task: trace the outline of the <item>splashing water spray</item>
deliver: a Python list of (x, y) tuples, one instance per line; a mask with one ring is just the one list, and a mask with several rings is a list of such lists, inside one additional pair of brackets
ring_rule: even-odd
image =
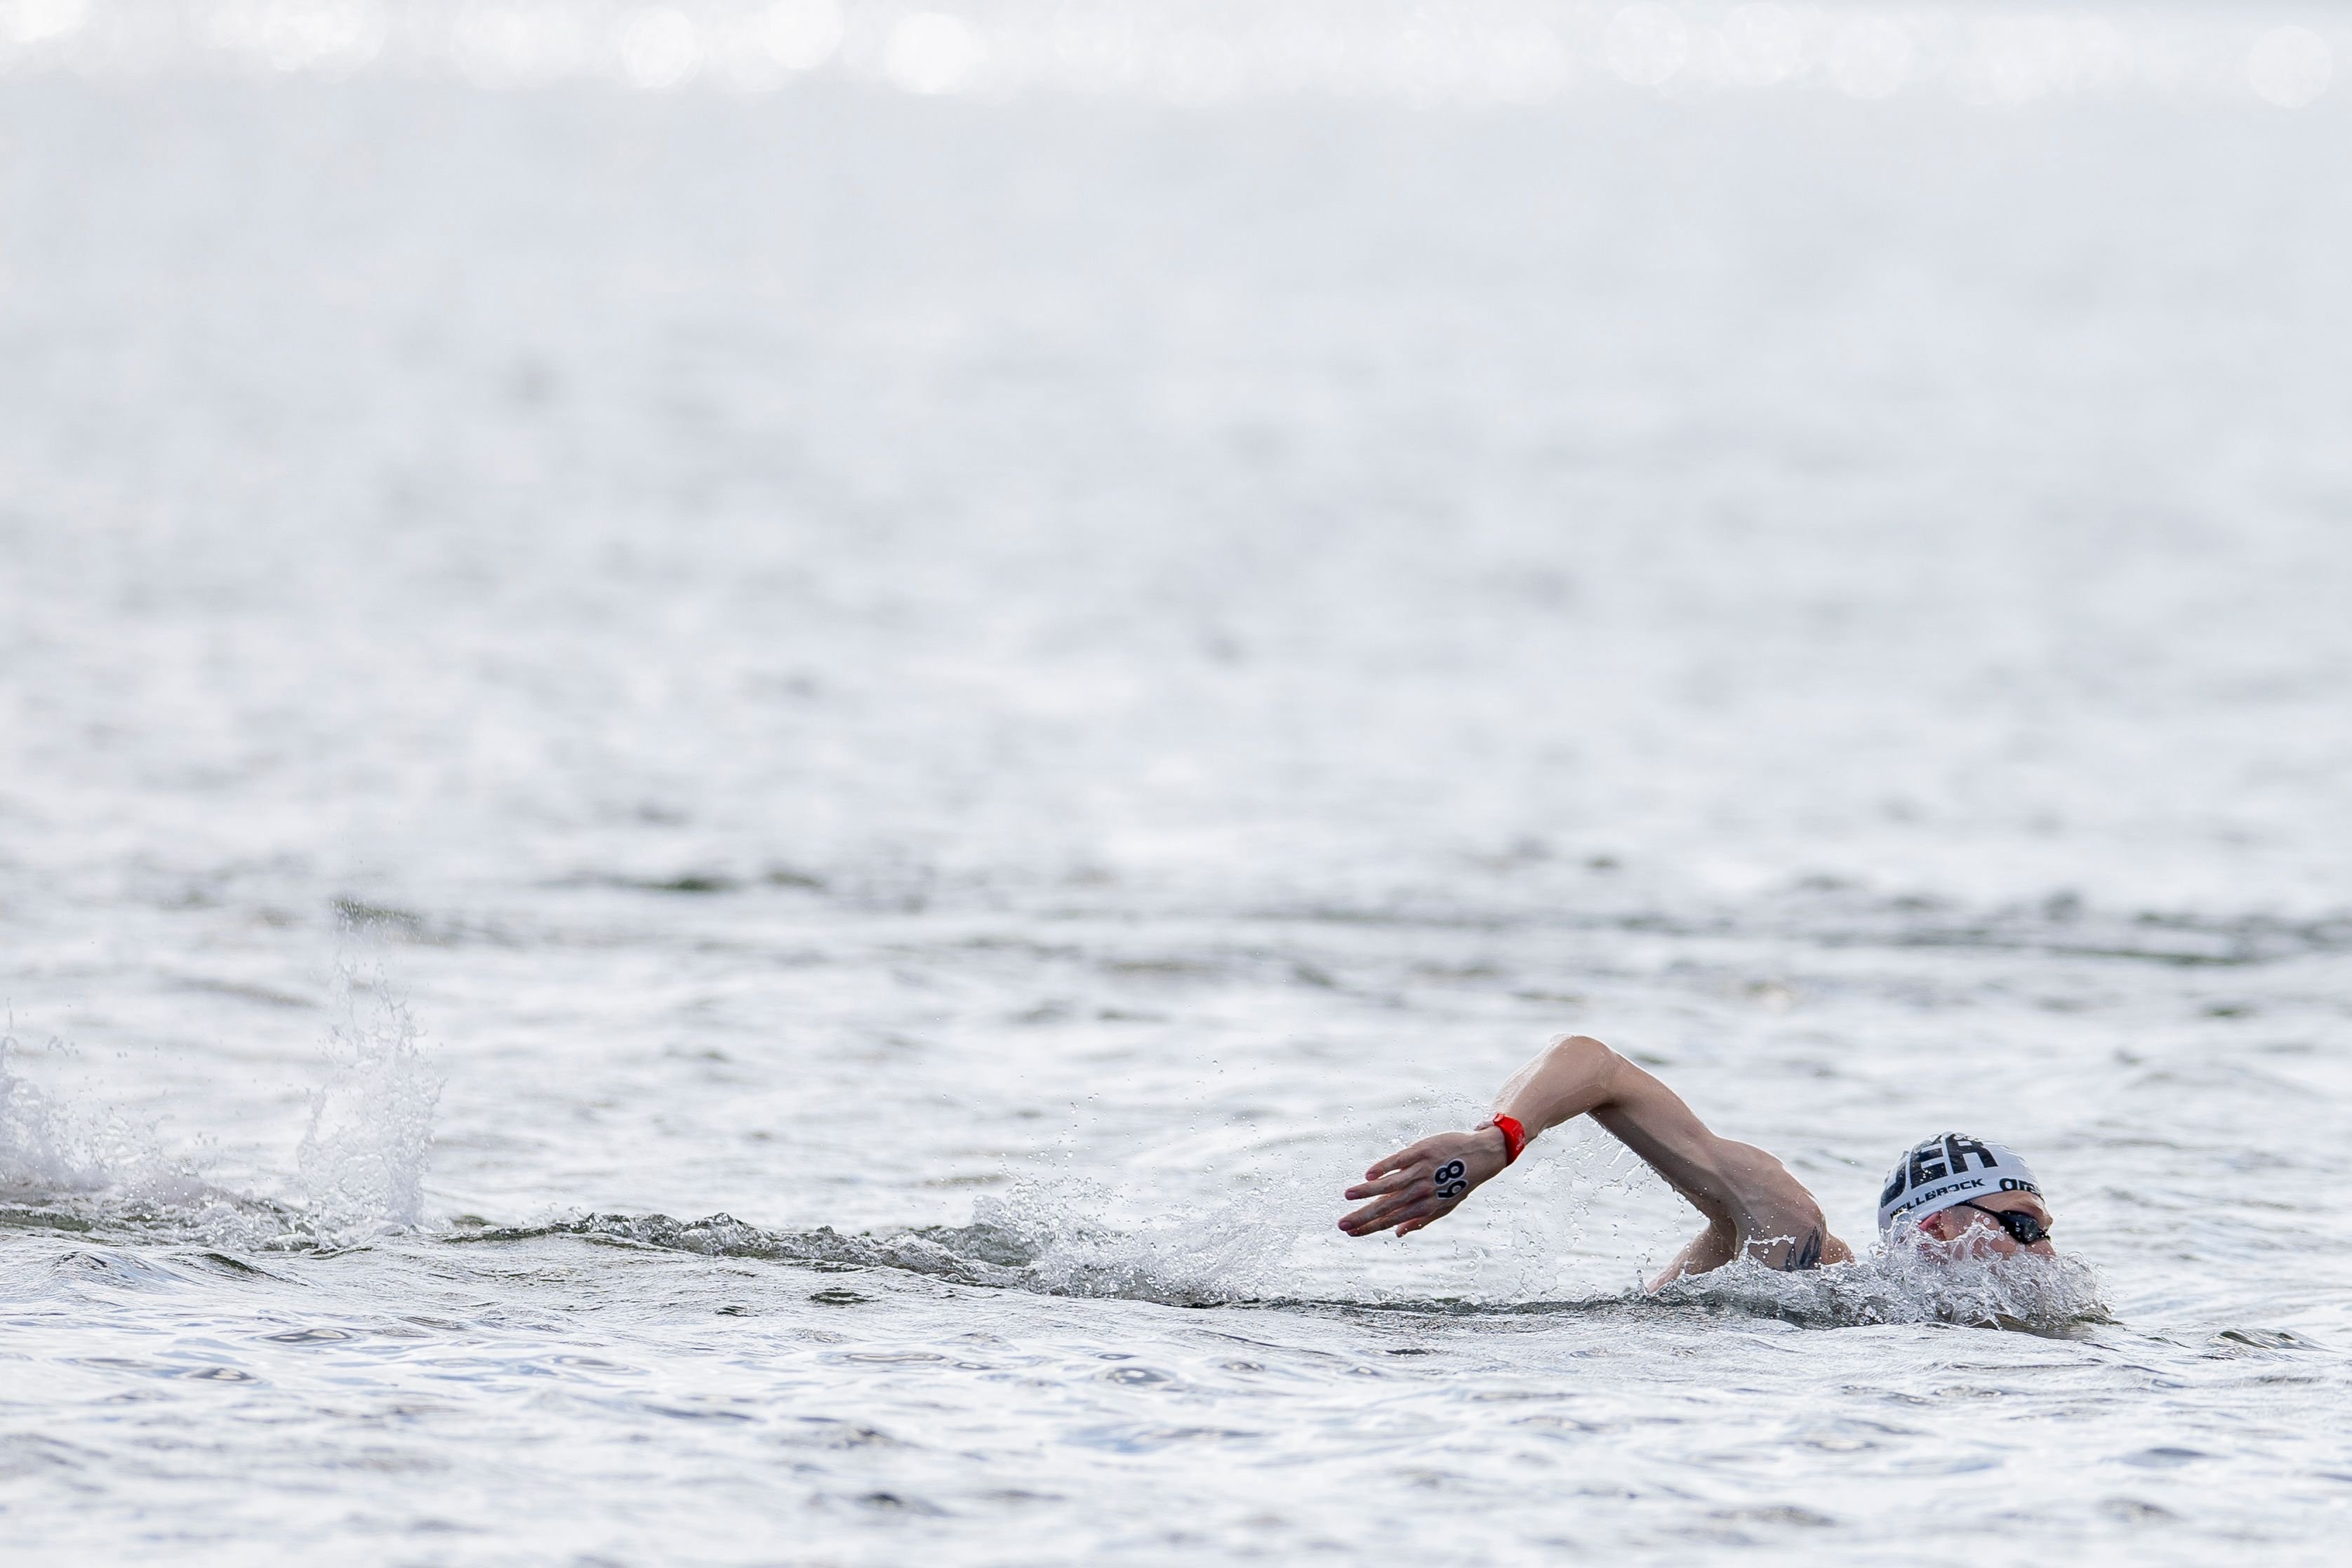
[[(91, 1109), (42, 1089), (16, 1069), (16, 1060), (23, 1049), (10, 1017), (0, 1034), (0, 1201), (45, 1207), (82, 1207), (104, 1200), (166, 1207), (195, 1201), (204, 1185), (190, 1164), (165, 1157), (157, 1142), (153, 1125), (136, 1122), (111, 1108)], [(78, 1055), (67, 1041), (52, 1037), (49, 1051)]]
[(295, 1160), (305, 1229), (319, 1245), (348, 1247), (420, 1222), (424, 1176), (431, 1149), (435, 1112), (444, 1084), (428, 1064), (408, 1006), (390, 991), (377, 965), (346, 961), (338, 965), (335, 999), (340, 1018), (329, 1033), (330, 1077), (310, 1097), (310, 1116)]

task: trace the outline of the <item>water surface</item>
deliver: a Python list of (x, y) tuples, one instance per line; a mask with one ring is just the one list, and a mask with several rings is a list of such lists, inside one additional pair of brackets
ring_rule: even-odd
[[(212, 1562), (1010, 1563), (1274, 1557), (1884, 1563), (1934, 1538), (2036, 1560), (2320, 1562), (2352, 1512), (2347, 1009), (2352, 542), (2343, 91), (2284, 110), (2247, 91), (2126, 84), (1988, 104), (1946, 52), (1882, 98), (1816, 75), (1776, 89), (1646, 90), (1596, 73), (1537, 92), (1028, 90), (919, 96), (850, 38), (839, 65), (761, 92), (571, 75), (507, 91), (390, 42), (378, 69), (19, 66), (0, 87), (0, 1511), (28, 1559)], [(1925, 1279), (1895, 1262), (1794, 1281), (1742, 1274), (1644, 1298), (1690, 1216), (1596, 1134), (1555, 1135), (1454, 1220), (1404, 1242), (1340, 1238), (1337, 1190), (1402, 1138), (1475, 1121), (1492, 1087), (1553, 1033), (1578, 1029), (1650, 1062), (1723, 1131), (1779, 1151), (1862, 1244), (1885, 1163), (1947, 1125), (2014, 1143), (2047, 1176), (2070, 1266), (2055, 1278)]]

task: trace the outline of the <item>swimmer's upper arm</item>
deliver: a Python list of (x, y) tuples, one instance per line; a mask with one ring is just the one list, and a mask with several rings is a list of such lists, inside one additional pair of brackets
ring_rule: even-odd
[(1647, 1163), (1712, 1222), (1729, 1224), (1739, 1207), (1732, 1198), (1739, 1146), (1719, 1137), (1663, 1081), (1591, 1036), (1561, 1035), (1503, 1087), (1495, 1102), (1496, 1110), (1521, 1121), (1530, 1135), (1588, 1113)]

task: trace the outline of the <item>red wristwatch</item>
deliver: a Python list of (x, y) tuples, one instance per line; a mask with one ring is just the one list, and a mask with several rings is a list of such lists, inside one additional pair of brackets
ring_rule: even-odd
[(1506, 1114), (1497, 1114), (1492, 1118), (1490, 1124), (1501, 1131), (1506, 1140), (1507, 1165), (1515, 1163), (1524, 1150), (1528, 1136), (1523, 1124), (1517, 1119)]

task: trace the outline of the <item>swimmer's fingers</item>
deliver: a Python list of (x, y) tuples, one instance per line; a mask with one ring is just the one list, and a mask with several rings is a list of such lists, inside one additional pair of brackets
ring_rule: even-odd
[(1426, 1162), (1349, 1192), (1348, 1197), (1373, 1196), (1375, 1200), (1342, 1217), (1339, 1226), (1348, 1235), (1360, 1237), (1393, 1227), (1401, 1237), (1426, 1227), (1456, 1208), (1469, 1189), (1459, 1163), (1432, 1167)]
[(1377, 1159), (1364, 1173), (1364, 1180), (1370, 1183), (1405, 1168), (1421, 1159), (1421, 1142), (1428, 1142), (1428, 1138), (1423, 1138), (1420, 1142), (1410, 1142), (1387, 1159)]
[(1352, 1201), (1385, 1195), (1415, 1186), (1423, 1173), (1413, 1165), (1390, 1171), (1387, 1174), (1351, 1186), (1343, 1193), (1343, 1198)]
[(1493, 1156), (1482, 1148), (1475, 1134), (1446, 1133), (1422, 1140), (1372, 1165), (1364, 1180), (1343, 1194), (1348, 1201), (1373, 1200), (1341, 1218), (1339, 1227), (1350, 1236), (1364, 1236), (1392, 1227), (1402, 1236), (1423, 1228), (1452, 1211), (1473, 1188), (1490, 1177), (1500, 1165), (1490, 1165)]
[(1428, 1206), (1425, 1194), (1413, 1190), (1381, 1198), (1347, 1215), (1339, 1222), (1340, 1229), (1348, 1235), (1359, 1237), (1373, 1234), (1412, 1219), (1425, 1224), (1428, 1215), (1422, 1212)]
[(1436, 1147), (1444, 1142), (1444, 1134), (1421, 1140), (1381, 1160), (1367, 1170), (1366, 1176), (1368, 1182), (1393, 1173), (1409, 1171), (1412, 1166), (1434, 1163)]
[(1351, 1236), (1361, 1236), (1393, 1227), (1399, 1237), (1408, 1236), (1438, 1221), (1459, 1205), (1460, 1198), (1441, 1198), (1426, 1189), (1417, 1189), (1368, 1206), (1342, 1219), (1340, 1227)]

